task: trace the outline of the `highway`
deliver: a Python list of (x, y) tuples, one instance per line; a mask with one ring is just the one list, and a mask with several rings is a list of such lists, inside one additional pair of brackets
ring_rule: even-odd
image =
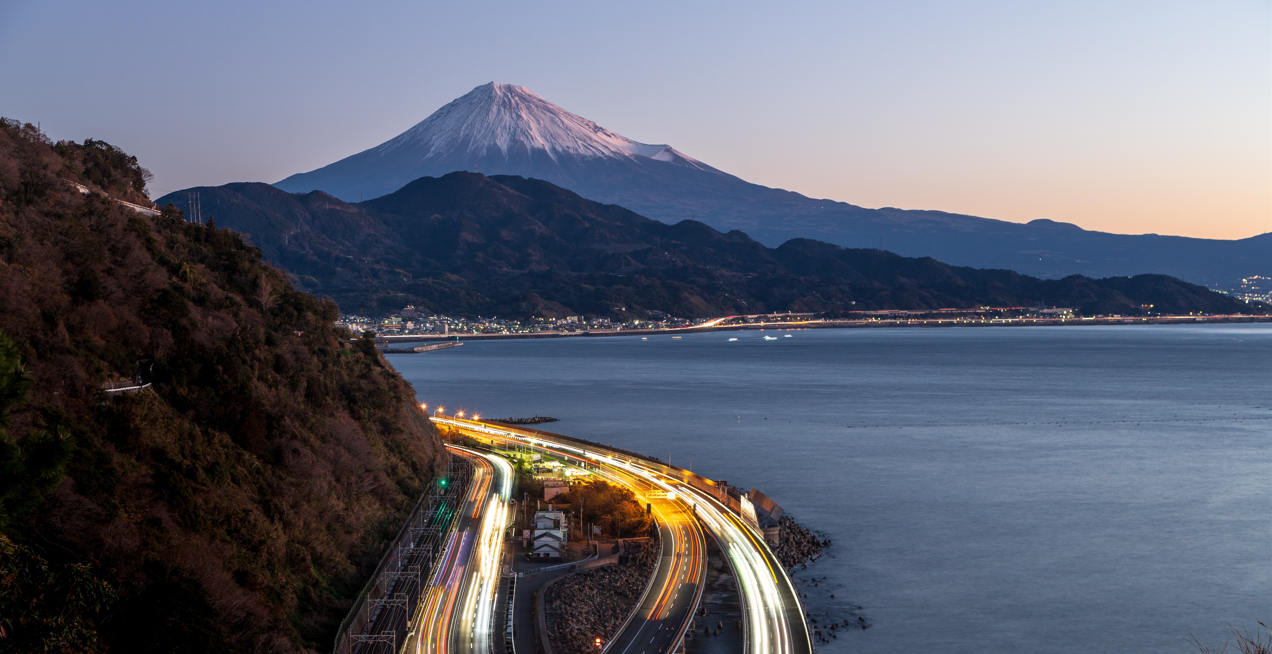
[[(706, 549), (705, 536), (689, 505), (678, 497), (632, 471), (579, 455), (569, 449), (540, 444), (536, 449), (587, 468), (602, 478), (633, 490), (637, 497), (650, 504), (660, 536), (660, 557), (644, 595), (630, 618), (610, 641), (603, 644), (606, 654), (665, 654), (675, 650), (692, 620), (704, 587), (706, 568)], [(490, 441), (490, 434), (478, 434), (481, 439)], [(439, 423), (448, 424), (445, 418), (436, 418)]]
[(690, 507), (680, 499), (657, 496), (665, 492), (643, 479), (619, 469), (575, 457), (562, 450), (556, 454), (588, 464), (602, 477), (629, 488), (651, 505), (660, 538), (660, 557), (647, 590), (630, 619), (610, 642), (604, 644), (604, 652), (612, 654), (661, 654), (675, 649), (692, 620), (704, 587), (706, 567), (706, 549), (705, 536)]
[(509, 513), (507, 507), (513, 476), (511, 465), (503, 458), (455, 446), (446, 446), (453, 455), (468, 458), (475, 466), (474, 476), (467, 496), (459, 508), (459, 515), (431, 576), (422, 591), (423, 597), (412, 623), (405, 645), (406, 652), (446, 654), (489, 654), (495, 629), (492, 623), (500, 576), (504, 530), (508, 523)]
[[(437, 415), (432, 419), (480, 440), (505, 439), (585, 463), (633, 489), (640, 495), (659, 493), (675, 498), (664, 500), (683, 507), (678, 513), (659, 505), (660, 533), (664, 534), (663, 557), (651, 588), (633, 619), (605, 649), (606, 654), (635, 654), (639, 652), (665, 652), (679, 643), (686, 625), (676, 628), (672, 624), (687, 607), (690, 618), (700, 596), (706, 549), (694, 538), (701, 525), (718, 541), (735, 574), (743, 604), (747, 654), (811, 654), (814, 646), (798, 594), (786, 573), (757, 530), (749, 526), (714, 497), (672, 477), (650, 463), (594, 445), (585, 446), (576, 441), (535, 430), (524, 430), (487, 422)], [(686, 603), (691, 588), (693, 601)], [(696, 588), (688, 583), (696, 579)]]

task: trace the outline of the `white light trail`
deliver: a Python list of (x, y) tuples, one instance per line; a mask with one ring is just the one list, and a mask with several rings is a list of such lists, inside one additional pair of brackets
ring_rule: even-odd
[(728, 556), (736, 572), (746, 611), (747, 631), (747, 651), (751, 654), (794, 654), (795, 645), (790, 632), (794, 620), (804, 632), (804, 641), (811, 648), (812, 642), (802, 615), (789, 616), (783, 603), (781, 589), (785, 589), (798, 605), (798, 596), (785, 571), (779, 564), (776, 568), (761, 554), (766, 547), (758, 534), (732, 517), (716, 500), (690, 485), (671, 486), (661, 472), (621, 460), (606, 452), (589, 451), (569, 444), (546, 440), (492, 427), (479, 423), (434, 417), (435, 421), (458, 427), (465, 430), (562, 451), (577, 453), (578, 458), (590, 459), (625, 471), (641, 478), (668, 493), (685, 492), (697, 500), (689, 502), (716, 537), (725, 545)]

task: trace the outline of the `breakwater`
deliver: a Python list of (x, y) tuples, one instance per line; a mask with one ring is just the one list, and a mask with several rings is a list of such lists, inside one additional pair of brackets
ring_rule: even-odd
[(821, 556), (824, 547), (831, 545), (829, 540), (822, 540), (788, 516), (783, 515), (779, 521), (780, 534), (778, 544), (774, 550), (774, 554), (787, 569), (805, 565)]
[(492, 420), (495, 422), (512, 425), (528, 425), (549, 423), (559, 421), (556, 418), (548, 417), (535, 416), (530, 418), (506, 418)]
[(407, 348), (382, 348), (381, 352), (385, 354), (401, 354), (420, 353), (461, 347), (465, 343), (456, 341), (458, 342), (449, 342), (435, 343)]

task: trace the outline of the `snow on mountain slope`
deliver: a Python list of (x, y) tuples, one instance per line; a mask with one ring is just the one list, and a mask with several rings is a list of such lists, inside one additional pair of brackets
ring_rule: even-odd
[(549, 102), (522, 86), (491, 83), (475, 88), (391, 140), (321, 168), (282, 179), (274, 186), (293, 193), (320, 190), (352, 203), (393, 193), (420, 177), (439, 177), (458, 170), (493, 175), (515, 175), (547, 181), (594, 201), (618, 205), (667, 224), (691, 218), (725, 232), (737, 229), (772, 247), (792, 238), (813, 238), (848, 247), (883, 248), (908, 257), (930, 256), (953, 265), (1008, 269), (1049, 279), (1077, 273), (1095, 276), (1164, 273), (1202, 284), (1225, 282), (1254, 274), (1272, 274), (1266, 235), (1241, 241), (1211, 241), (1170, 237), (1104, 234), (1044, 221), (1024, 224), (932, 211), (874, 210), (753, 184), (677, 152), (669, 146), (638, 143)]
[(453, 171), (477, 171), (488, 174), (512, 174), (549, 180), (567, 187), (576, 187), (600, 161), (628, 168), (672, 166), (684, 170), (721, 176), (720, 172), (665, 145), (638, 143), (551, 103), (524, 87), (491, 82), (476, 88), (444, 106), (402, 134), (378, 146), (310, 172), (294, 175), (274, 185), (290, 192), (322, 190), (350, 202), (391, 193), (421, 176), (439, 177)]
[[(671, 146), (643, 144), (618, 134), (549, 102), (524, 87), (492, 82), (481, 86), (446, 105), (407, 131), (372, 150), (383, 155), (399, 149), (413, 149), (426, 157), (446, 156), (458, 151), (478, 157), (489, 154), (495, 149), (505, 156), (520, 150), (542, 150), (555, 161), (562, 154), (590, 157), (643, 157), (672, 162)], [(676, 153), (686, 165), (705, 168), (702, 164), (680, 153)]]

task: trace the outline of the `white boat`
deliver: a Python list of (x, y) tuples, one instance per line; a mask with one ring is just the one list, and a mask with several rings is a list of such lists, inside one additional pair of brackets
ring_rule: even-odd
[(767, 335), (762, 338), (767, 341), (774, 341), (778, 339), (776, 337), (768, 336)]
[(728, 341), (730, 342), (734, 342), (738, 340), (735, 336), (734, 338), (729, 338)]
[(788, 334), (789, 335), (784, 335), (785, 338), (789, 338), (792, 336)]

